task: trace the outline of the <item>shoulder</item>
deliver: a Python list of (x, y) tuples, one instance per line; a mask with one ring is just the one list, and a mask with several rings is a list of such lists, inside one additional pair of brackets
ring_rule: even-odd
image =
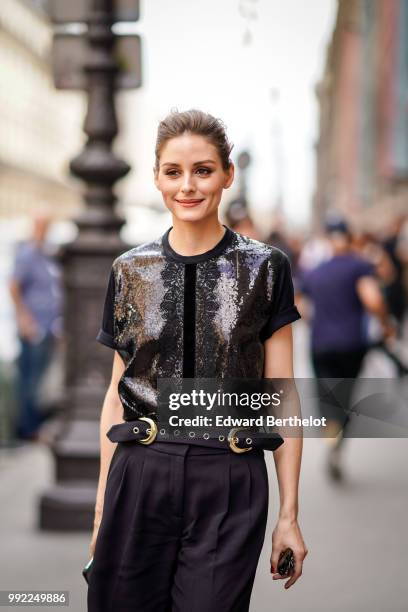
[(23, 266), (26, 268), (35, 268), (38, 262), (37, 253), (32, 242), (28, 241), (20, 241), (15, 244), (14, 249), (14, 258), (16, 266)]
[(162, 248), (161, 237), (149, 242), (131, 248), (120, 255), (114, 260), (112, 266), (115, 272), (121, 269), (135, 266), (146, 265), (147, 263), (151, 263), (152, 259), (158, 258), (162, 258)]
[(357, 273), (361, 275), (368, 274), (372, 274), (375, 269), (373, 264), (367, 259), (363, 257), (357, 253), (349, 253), (347, 257), (344, 260), (343, 265), (349, 268), (352, 272)]
[(20, 240), (15, 243), (15, 252), (18, 256), (25, 257), (23, 256), (28, 257), (32, 254), (34, 250), (34, 246), (31, 241), (25, 240)]
[(331, 259), (324, 260), (320, 262), (316, 265), (310, 268), (302, 268), (302, 277), (309, 279), (313, 279), (323, 274), (332, 267), (334, 262), (334, 258), (329, 258)]
[(232, 244), (233, 248), (239, 252), (245, 258), (254, 260), (260, 264), (263, 262), (274, 267), (279, 266), (290, 265), (288, 255), (279, 248), (242, 235), (234, 232), (234, 238)]

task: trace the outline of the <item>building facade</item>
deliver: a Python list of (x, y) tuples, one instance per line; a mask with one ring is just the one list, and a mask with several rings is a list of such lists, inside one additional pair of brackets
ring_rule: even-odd
[(71, 158), (81, 150), (83, 140), (82, 125), (85, 109), (85, 100), (83, 94), (75, 92), (62, 92), (54, 89), (51, 70), (52, 28), (46, 14), (40, 9), (40, 4), (23, 0), (2, 0), (0, 4), (0, 43), (1, 65), (0, 109), (0, 131), (2, 135), (0, 147), (0, 219), (23, 217), (36, 205), (49, 204), (53, 206), (57, 218), (68, 218), (81, 204), (79, 184), (69, 177), (68, 163)]
[(354, 219), (355, 223), (375, 230), (391, 218), (407, 209), (408, 193), (408, 117), (407, 113), (408, 79), (408, 0), (339, 0), (336, 23), (328, 51), (324, 73), (316, 89), (320, 111), (320, 128), (316, 151), (316, 190), (314, 200), (314, 226), (319, 227), (327, 209), (335, 209)]

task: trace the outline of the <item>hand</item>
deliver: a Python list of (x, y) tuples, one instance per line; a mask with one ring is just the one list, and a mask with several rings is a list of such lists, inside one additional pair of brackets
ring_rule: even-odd
[(272, 552), (270, 560), (271, 564), (271, 571), (274, 580), (287, 579), (287, 576), (281, 576), (277, 570), (280, 554), (287, 548), (291, 548), (293, 552), (295, 561), (295, 568), (289, 579), (284, 585), (286, 589), (290, 588), (302, 574), (303, 561), (308, 553), (297, 520), (280, 518), (272, 534)]
[(394, 340), (397, 336), (397, 325), (393, 319), (387, 319), (386, 321), (381, 324), (382, 331), (384, 340), (387, 341)]
[(19, 330), (19, 334), (25, 339), (30, 342), (34, 341), (39, 331), (38, 326), (34, 318), (28, 313), (22, 313), (17, 320), (17, 325)]

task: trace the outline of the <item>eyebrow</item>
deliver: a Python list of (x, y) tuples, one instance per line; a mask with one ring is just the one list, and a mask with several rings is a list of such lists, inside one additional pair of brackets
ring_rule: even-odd
[[(216, 164), (216, 162), (215, 161), (211, 159), (206, 159), (208, 160), (199, 161), (194, 163), (193, 166), (201, 165), (207, 163), (211, 163)], [(167, 163), (163, 163), (162, 166), (179, 166), (181, 165), (175, 162), (165, 162)]]

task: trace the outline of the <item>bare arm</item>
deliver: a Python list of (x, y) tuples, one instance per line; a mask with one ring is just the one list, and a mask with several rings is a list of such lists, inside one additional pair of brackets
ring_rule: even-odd
[(125, 365), (119, 353), (115, 350), (111, 380), (105, 396), (100, 421), (100, 472), (97, 490), (95, 509), (94, 530), (90, 548), (91, 557), (93, 555), (96, 538), (103, 512), (103, 507), (106, 484), (109, 468), (117, 443), (113, 443), (107, 438), (106, 434), (112, 425), (122, 422), (123, 407), (120, 401), (117, 388), (120, 379), (125, 369)]
[(37, 323), (26, 306), (23, 300), (19, 283), (14, 279), (12, 279), (9, 284), (9, 290), (15, 309), (16, 321), (19, 332), (23, 338), (32, 339), (37, 334)]
[(388, 310), (380, 289), (378, 282), (374, 277), (368, 276), (362, 276), (357, 282), (356, 289), (359, 297), (365, 309), (370, 313), (376, 316), (379, 320), (383, 329), (384, 336), (387, 337), (394, 335), (394, 329), (389, 319)]
[[(273, 453), (278, 482), (280, 499), (280, 507), (278, 521), (273, 533), (272, 542), (271, 570), (274, 575), (274, 579), (278, 579), (277, 568), (280, 552), (288, 547), (292, 548), (295, 558), (295, 572), (284, 586), (288, 588), (301, 576), (303, 560), (307, 552), (297, 521), (298, 513), (298, 490), (303, 442), (302, 435), (295, 437), (286, 437), (284, 443)], [(293, 348), (292, 329), (290, 323), (277, 330), (265, 343), (265, 364), (264, 377), (269, 378), (293, 378)]]
[[(291, 437), (285, 439), (285, 443), (273, 453), (278, 478), (280, 497), (280, 516), (296, 520), (298, 513), (298, 490), (303, 442), (302, 437)], [(291, 325), (285, 325), (274, 333), (265, 343), (265, 378), (293, 378), (293, 345)]]

